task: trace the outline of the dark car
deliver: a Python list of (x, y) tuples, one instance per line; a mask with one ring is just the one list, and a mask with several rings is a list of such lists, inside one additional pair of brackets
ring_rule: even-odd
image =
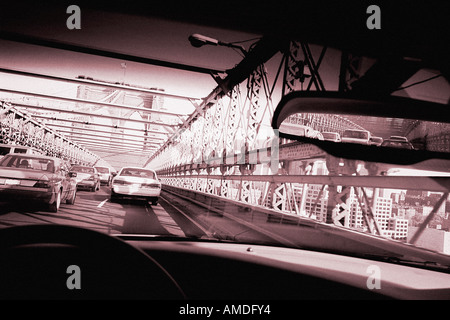
[(51, 212), (57, 212), (62, 202), (64, 201), (69, 204), (74, 204), (76, 196), (76, 187), (75, 174), (70, 174), (63, 160), (58, 158), (45, 156), (24, 154), (8, 154), (0, 160), (0, 199), (5, 200), (18, 201), (26, 201), (30, 200), (47, 204)]

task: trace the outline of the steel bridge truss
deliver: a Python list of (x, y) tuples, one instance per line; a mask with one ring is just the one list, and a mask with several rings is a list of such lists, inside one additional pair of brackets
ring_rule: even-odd
[(74, 163), (91, 164), (95, 163), (99, 158), (93, 153), (76, 143), (68, 139), (49, 127), (36, 121), (30, 116), (19, 111), (12, 105), (1, 101), (0, 118), (0, 143), (9, 144), (13, 144), (32, 147), (47, 155), (59, 157)]
[[(399, 177), (355, 176), (355, 162), (331, 158), (315, 146), (279, 139), (276, 132), (269, 135), (260, 128), (270, 126), (270, 116), (273, 112), (272, 95), (282, 69), (282, 95), (297, 90), (325, 91), (326, 87), (319, 71), (328, 49), (322, 46), (316, 58), (309, 44), (292, 41), (287, 42), (262, 38), (237, 67), (230, 70), (224, 79), (215, 78), (219, 85), (202, 102), (188, 97), (174, 97), (190, 100), (196, 109), (191, 115), (179, 115), (120, 104), (121, 90), (131, 90), (139, 93), (165, 95), (165, 93), (108, 83), (101, 83), (88, 79), (69, 79), (28, 73), (21, 71), (0, 69), (1, 72), (109, 87), (112, 91), (99, 102), (82, 99), (70, 99), (40, 94), (33, 94), (40, 98), (76, 103), (80, 108), (61, 111), (72, 115), (71, 119), (60, 116), (60, 109), (47, 105), (34, 105), (22, 103), (22, 107), (41, 111), (33, 117), (54, 120), (48, 126), (37, 122), (10, 105), (3, 103), (0, 121), (2, 142), (12, 142), (33, 146), (49, 154), (59, 156), (75, 162), (95, 163), (98, 159), (94, 154), (80, 146), (75, 141), (89, 145), (92, 150), (118, 152), (138, 151), (149, 156), (145, 166), (155, 168), (165, 185), (202, 192), (241, 202), (248, 206), (258, 206), (299, 217), (312, 218), (328, 223), (350, 227), (361, 227), (372, 233), (382, 234), (373, 212), (378, 188), (408, 189), (413, 186), (425, 190), (446, 193), (450, 187), (447, 180)], [(333, 118), (320, 114), (295, 115), (288, 120), (297, 124), (306, 124), (318, 130), (340, 131), (358, 126), (342, 118)], [(361, 76), (359, 58), (342, 52), (339, 88), (342, 92), (349, 90), (353, 81)], [(105, 142), (99, 130), (112, 127), (92, 120), (103, 117), (92, 112), (92, 107), (84, 108), (87, 104), (123, 110), (123, 114), (102, 116), (117, 121)], [(270, 84), (263, 64), (281, 49), (283, 55), (274, 83)], [(124, 113), (128, 116), (133, 112), (147, 113), (147, 118), (140, 120), (124, 118), (143, 125), (143, 129), (128, 128), (123, 125)], [(354, 225), (351, 218), (351, 210), (360, 210), (364, 219), (363, 225)], [(94, 142), (85, 141), (73, 128), (96, 132), (96, 137), (89, 134)], [(72, 122), (73, 129), (67, 131), (70, 141), (52, 128), (68, 129), (64, 122)], [(63, 49), (85, 52), (85, 48), (62, 45)], [(173, 116), (173, 122), (159, 121), (158, 116)], [(144, 143), (132, 143), (138, 132), (142, 135)], [(86, 53), (117, 57), (114, 53), (90, 52)], [(119, 57), (152, 64), (137, 57)], [(120, 137), (127, 139), (128, 146), (120, 145)], [(51, 47), (61, 48), (61, 44), (46, 42)], [(209, 74), (212, 70), (193, 70)], [(134, 132), (126, 138), (125, 130)], [(175, 66), (185, 70), (187, 66)], [(257, 58), (261, 52), (264, 58)], [(27, 94), (23, 92), (13, 92), (9, 93)], [(221, 71), (213, 71), (214, 76)]]
[[(378, 188), (397, 185), (401, 188), (411, 188), (410, 182), (394, 177), (381, 180), (376, 177), (354, 177), (356, 167), (355, 162), (332, 159), (319, 149), (313, 146), (271, 137), (261, 144), (256, 139), (259, 129), (265, 120), (264, 115), (267, 111), (273, 112), (271, 91), (264, 69), (261, 64), (248, 76), (245, 100), (242, 96), (242, 86), (237, 85), (225, 96), (215, 95), (198, 108), (199, 112), (190, 126), (185, 126), (167, 146), (150, 159), (148, 165), (157, 169), (165, 185), (197, 191), (244, 203), (249, 206), (263, 207), (297, 217), (313, 218), (328, 223), (350, 227), (361, 228), (371, 233), (382, 234), (382, 230), (374, 216), (373, 207), (377, 199), (366, 194), (376, 194)], [(284, 64), (283, 85), (283, 94), (296, 90), (326, 90), (318, 70), (328, 48), (322, 48), (316, 61), (308, 44), (291, 41), (288, 49), (284, 54), (280, 66)], [(295, 116), (290, 119), (298, 124), (307, 124), (320, 131), (342, 131), (348, 128), (361, 128), (346, 119), (316, 114)], [(344, 54), (342, 61), (346, 67), (341, 69), (340, 90), (347, 90), (351, 79), (359, 78), (355, 57)], [(356, 226), (351, 217), (355, 210), (360, 211), (364, 219), (362, 224)], [(330, 176), (317, 176), (317, 168), (321, 164), (327, 166)], [(445, 188), (424, 183), (421, 187), (445, 192)], [(296, 175), (292, 168), (298, 165), (302, 167), (300, 175)], [(262, 107), (263, 91), (267, 104)], [(319, 184), (326, 178), (326, 183)]]

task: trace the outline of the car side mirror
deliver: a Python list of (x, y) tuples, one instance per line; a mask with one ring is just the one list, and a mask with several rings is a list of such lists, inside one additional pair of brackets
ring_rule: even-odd
[(75, 172), (69, 172), (69, 176), (73, 178), (76, 177), (77, 177), (77, 173)]

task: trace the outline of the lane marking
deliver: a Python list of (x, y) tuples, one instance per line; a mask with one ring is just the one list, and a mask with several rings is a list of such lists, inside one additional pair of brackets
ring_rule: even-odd
[[(160, 206), (162, 205), (157, 205), (159, 206), (152, 206), (153, 213), (154, 213), (161, 224), (169, 233), (179, 236), (186, 237), (185, 233), (182, 230), (169, 214)], [(146, 206), (145, 208), (148, 214), (149, 212), (150, 214), (148, 207)]]
[(165, 202), (181, 214), (186, 218), (193, 224), (197, 227), (208, 237), (213, 238), (213, 237), (212, 233), (207, 230), (185, 213), (167, 200), (168, 199), (164, 198)]
[(98, 208), (100, 208), (109, 200), (107, 199), (104, 200), (97, 205)]

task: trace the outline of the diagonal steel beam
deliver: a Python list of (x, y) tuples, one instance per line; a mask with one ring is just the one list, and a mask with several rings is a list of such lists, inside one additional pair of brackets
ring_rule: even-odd
[(427, 226), (431, 221), (434, 217), (436, 213), (449, 196), (449, 192), (448, 191), (443, 193), (441, 197), (434, 206), (432, 210), (419, 227), (412, 237), (410, 241), (411, 244), (415, 244)]
[(267, 35), (257, 42), (255, 46), (248, 53), (240, 63), (232, 69), (226, 71), (227, 75), (225, 79), (221, 80), (219, 85), (208, 95), (196, 109), (183, 123), (173, 135), (164, 143), (159, 150), (148, 159), (144, 166), (146, 165), (162, 152), (166, 148), (179, 136), (179, 132), (184, 129), (190, 128), (191, 124), (198, 118), (219, 99), (230, 92), (234, 87), (248, 78), (259, 66), (267, 61), (286, 46), (289, 42), (289, 40), (279, 35)]

